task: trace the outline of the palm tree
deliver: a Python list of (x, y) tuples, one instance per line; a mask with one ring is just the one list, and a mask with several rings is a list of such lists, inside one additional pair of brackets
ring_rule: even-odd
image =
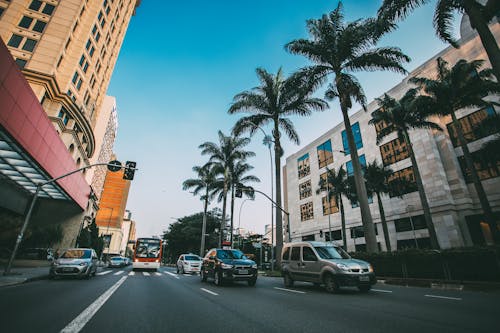
[(481, 146), (480, 154), (483, 161), (487, 165), (494, 170), (498, 174), (500, 174), (498, 164), (500, 161), (500, 149), (498, 148), (500, 145), (500, 115), (496, 113), (487, 117), (479, 126), (480, 130), (488, 134), (495, 134), (493, 139), (488, 141)]
[(450, 69), (447, 62), (441, 58), (437, 58), (437, 77), (434, 79), (419, 77), (413, 78), (409, 81), (418, 85), (430, 98), (426, 99), (429, 103), (435, 113), (441, 116), (451, 116), (454, 129), (457, 135), (458, 141), (462, 149), (467, 168), (470, 172), (471, 177), (487, 222), (490, 228), (494, 242), (500, 245), (500, 233), (496, 225), (496, 221), (487, 197), (474, 165), (473, 159), (469, 150), (461, 125), (456, 116), (456, 112), (461, 109), (469, 107), (484, 107), (499, 103), (484, 101), (483, 96), (490, 94), (496, 94), (500, 93), (500, 87), (497, 82), (493, 81), (493, 73), (491, 69), (480, 69), (485, 61), (480, 60), (468, 61), (461, 59)]
[[(254, 168), (254, 167), (242, 161), (238, 161), (235, 166), (231, 173), (231, 216), (230, 214), (231, 231), (230, 242), (233, 243), (233, 232), (234, 210), (235, 192), (235, 188), (239, 186), (244, 186), (250, 182), (260, 182), (259, 178), (253, 175), (244, 175), (248, 172)], [(249, 198), (252, 198), (252, 194), (251, 194), (243, 190), (243, 194)]]
[[(343, 201), (342, 196), (345, 195), (349, 197), (348, 189), (347, 176), (347, 172), (341, 166), (337, 172), (333, 169), (326, 168), (326, 179), (321, 178), (318, 184), (319, 188), (316, 192), (318, 194), (323, 191), (327, 191), (328, 200), (334, 199), (338, 206), (341, 216), (341, 222), (343, 245), (344, 250), (347, 250), (347, 239), (346, 230), (345, 215)], [(327, 213), (331, 214), (331, 210)], [(332, 236), (330, 233), (330, 241)], [(329, 211), (331, 207), (330, 205)]]
[(283, 245), (283, 230), (281, 210), (282, 205), (281, 196), (281, 162), (282, 150), (281, 139), (281, 129), (292, 142), (299, 144), (299, 138), (292, 122), (288, 117), (294, 115), (307, 116), (311, 114), (313, 110), (323, 110), (327, 108), (327, 103), (321, 99), (311, 97), (315, 83), (298, 74), (293, 74), (287, 78), (285, 78), (280, 67), (276, 75), (272, 75), (262, 68), (257, 68), (256, 72), (261, 84), (249, 91), (245, 91), (236, 95), (228, 112), (232, 114), (239, 112), (249, 112), (253, 115), (243, 117), (236, 122), (232, 133), (239, 134), (248, 130), (251, 136), (262, 126), (272, 123), (273, 129), (272, 133), (274, 146), (276, 205), (275, 215), (276, 219), (276, 253), (280, 253)]
[(202, 192), (201, 198), (204, 202), (204, 207), (202, 229), (201, 241), (200, 250), (200, 256), (204, 257), (205, 243), (206, 226), (207, 216), (207, 211), (209, 202), (213, 197), (213, 191), (215, 183), (216, 175), (215, 170), (210, 163), (206, 163), (203, 167), (197, 166), (193, 167), (193, 171), (197, 174), (197, 178), (186, 179), (183, 183), (183, 190), (193, 189), (193, 195), (198, 195)]
[[(500, 82), (500, 49), (488, 25), (498, 13), (500, 9), (500, 2), (496, 0), (438, 0), (436, 5), (433, 22), (437, 36), (442, 40), (447, 42), (455, 48), (459, 47), (458, 42), (452, 37), (452, 25), (454, 18), (453, 12), (466, 13), (470, 19), (471, 27), (477, 31), (494, 71), (496, 77)], [(384, 21), (393, 21), (403, 19), (412, 11), (416, 8), (422, 5), (428, 4), (431, 0), (384, 0), (378, 12), (380, 19)]]
[(202, 155), (210, 155), (209, 161), (213, 166), (216, 172), (222, 176), (222, 177), (218, 179), (219, 185), (222, 181), (222, 189), (221, 191), (223, 204), (222, 215), (221, 230), (219, 240), (219, 246), (222, 245), (223, 234), (226, 227), (226, 216), (227, 194), (231, 185), (231, 172), (238, 161), (244, 161), (249, 157), (255, 156), (254, 152), (246, 151), (243, 148), (250, 143), (250, 139), (236, 136), (226, 136), (219, 130), (218, 132), (219, 144), (211, 142), (205, 142), (198, 147), (202, 150)]
[(402, 98), (398, 101), (386, 94), (381, 98), (377, 98), (380, 108), (372, 113), (372, 118), (368, 123), (374, 125), (381, 122), (387, 125), (380, 130), (377, 134), (377, 144), (384, 138), (394, 132), (396, 132), (398, 137), (401, 142), (405, 142), (411, 159), (414, 174), (424, 214), (424, 216), (429, 233), (431, 247), (435, 249), (439, 249), (439, 245), (428, 202), (419, 169), (408, 133), (410, 129), (432, 129), (442, 131), (441, 127), (434, 123), (426, 120), (430, 113), (427, 108), (423, 107), (421, 104), (424, 97), (418, 96), (418, 91), (415, 89), (409, 89)]
[(343, 116), (354, 173), (354, 177), (359, 198), (361, 213), (368, 252), (377, 252), (378, 248), (361, 168), (348, 113), (353, 101), (361, 104), (366, 110), (366, 98), (360, 83), (350, 72), (359, 71), (389, 70), (401, 73), (407, 73), (402, 66), (402, 62), (408, 62), (409, 58), (397, 48), (389, 47), (376, 48), (377, 41), (389, 27), (374, 19), (359, 20), (346, 24), (342, 11), (342, 3), (340, 2), (335, 10), (319, 19), (313, 19), (306, 21), (311, 39), (300, 39), (290, 42), (284, 47), (293, 54), (300, 54), (310, 59), (316, 64), (302, 70), (308, 75), (325, 81), (332, 74), (333, 79), (327, 92), (327, 98), (338, 98)]
[(386, 219), (385, 213), (381, 197), (382, 194), (387, 194), (391, 192), (391, 189), (388, 181), (393, 172), (390, 168), (386, 168), (378, 164), (376, 160), (373, 161), (366, 166), (364, 174), (368, 193), (376, 193), (379, 210), (386, 246), (388, 252), (392, 251), (391, 247), (389, 234)]

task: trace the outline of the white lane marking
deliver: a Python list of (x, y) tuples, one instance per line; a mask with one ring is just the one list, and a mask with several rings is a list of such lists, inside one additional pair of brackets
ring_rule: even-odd
[(210, 294), (215, 295), (217, 296), (218, 294), (209, 290), (208, 290), (204, 288), (200, 288), (201, 290)]
[(119, 271), (113, 274), (116, 275), (120, 275), (125, 272), (123, 271)]
[(375, 289), (371, 289), (372, 291), (386, 293), (391, 293), (394, 291), (387, 290)]
[(97, 299), (90, 305), (86, 309), (64, 328), (59, 332), (64, 333), (76, 333), (80, 331), (102, 306), (121, 285), (127, 278), (127, 276), (124, 276), (116, 283)]
[(150, 273), (146, 272), (143, 272), (143, 275), (146, 276), (150, 276)]
[(156, 277), (157, 276), (161, 276), (161, 273), (157, 272), (155, 272)]
[(135, 274), (135, 272), (134, 271), (130, 271), (128, 275), (130, 276), (134, 276)]
[(104, 271), (102, 272), (96, 274), (98, 275), (105, 275), (112, 272), (113, 271)]
[(275, 289), (289, 292), (302, 294), (306, 294), (306, 292), (299, 291), (295, 290), (288, 289), (276, 287), (273, 288)]
[(462, 300), (462, 298), (450, 297), (434, 295), (423, 295), (426, 297), (436, 298), (443, 299), (454, 300), (458, 300), (456, 301)]
[(179, 279), (179, 278), (176, 274), (168, 272), (164, 272), (164, 273), (173, 277), (177, 279)]

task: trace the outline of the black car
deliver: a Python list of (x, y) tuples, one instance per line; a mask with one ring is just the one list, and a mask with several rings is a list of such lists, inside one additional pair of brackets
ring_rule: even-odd
[(219, 248), (215, 249), (211, 249), (206, 255), (203, 260), (201, 271), (201, 280), (205, 281), (209, 278), (213, 278), (215, 284), (219, 286), (224, 284), (225, 282), (240, 281), (247, 281), (249, 286), (255, 286), (257, 279), (257, 264), (253, 261), (248, 259), (240, 250), (234, 249), (224, 249)]

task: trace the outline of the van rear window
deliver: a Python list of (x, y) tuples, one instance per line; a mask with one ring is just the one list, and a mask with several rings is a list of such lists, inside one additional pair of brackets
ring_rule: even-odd
[(289, 260), (290, 248), (288, 248), (290, 247), (286, 248), (282, 256), (282, 260)]
[(291, 259), (289, 260), (299, 261), (300, 259), (300, 247), (293, 247), (292, 250), (291, 255)]

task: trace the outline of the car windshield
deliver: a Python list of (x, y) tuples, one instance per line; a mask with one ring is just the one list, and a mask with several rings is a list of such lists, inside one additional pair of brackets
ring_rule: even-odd
[(237, 250), (217, 250), (217, 257), (220, 259), (247, 259), (247, 258), (241, 251)]
[(111, 261), (122, 261), (123, 259), (119, 257), (115, 257), (111, 258)]
[(319, 256), (323, 259), (350, 259), (350, 258), (349, 254), (339, 247), (329, 246), (317, 246), (319, 247), (315, 247), (315, 249)]
[(196, 256), (192, 256), (192, 255), (190, 256), (185, 256), (185, 260), (188, 261), (199, 261), (201, 260), (200, 257)]
[(66, 250), (61, 256), (61, 258), (74, 259), (86, 259), (91, 258), (91, 251), (89, 250)]

